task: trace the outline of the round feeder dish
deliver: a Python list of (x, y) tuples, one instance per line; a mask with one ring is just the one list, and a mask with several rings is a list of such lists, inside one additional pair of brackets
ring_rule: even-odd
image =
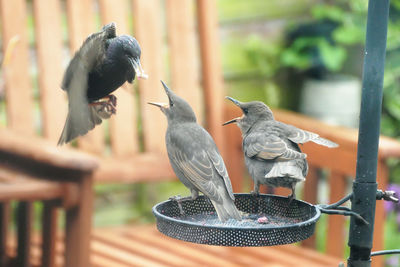
[(235, 194), (235, 204), (242, 214), (242, 220), (238, 221), (234, 219), (230, 219), (225, 222), (220, 222), (213, 206), (208, 198), (201, 196), (194, 200), (186, 200), (181, 202), (181, 206), (183, 210), (182, 215), (176, 200), (168, 200), (158, 204), (153, 207), (153, 212), (157, 220), (157, 227), (160, 232), (173, 238), (185, 241), (202, 244), (228, 246), (266, 246), (279, 245), (293, 243), (306, 239), (314, 233), (316, 221), (320, 218), (320, 210), (313, 205), (306, 202), (294, 199), (290, 202), (288, 198), (274, 195), (262, 194), (258, 196), (254, 196), (250, 194)]

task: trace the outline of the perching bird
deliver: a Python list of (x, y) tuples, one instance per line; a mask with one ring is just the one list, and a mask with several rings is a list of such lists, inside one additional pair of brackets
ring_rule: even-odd
[(294, 127), (275, 120), (271, 111), (268, 106), (263, 103), (258, 101), (248, 102), (241, 102), (230, 97), (226, 97), (243, 110), (243, 116), (227, 121), (223, 125), (232, 123), (236, 123), (242, 132), (243, 143), (242, 144), (246, 165), (250, 175), (254, 181), (254, 189), (253, 194), (259, 194), (259, 188), (260, 184), (264, 184), (274, 187), (284, 187), (292, 189), (292, 194), (288, 197), (291, 199), (295, 198), (295, 187), (298, 182), (304, 181), (308, 171), (308, 165), (306, 159), (306, 154), (302, 153), (298, 145), (304, 143), (311, 141), (318, 144), (332, 148), (338, 146), (337, 144), (321, 137), (317, 134)]
[[(159, 107), (166, 116), (168, 121), (168, 127), (166, 133), (166, 143), (168, 156), (173, 169), (175, 173), (182, 183), (191, 190), (191, 199), (197, 199), (199, 191), (209, 198), (215, 208), (219, 219), (223, 222), (231, 218), (241, 221), (241, 216), (234, 203), (234, 197), (230, 180), (222, 158), (214, 141), (207, 131), (196, 122), (196, 117), (190, 105), (183, 99), (178, 96), (162, 82), (164, 88), (169, 100), (169, 104), (157, 103), (151, 102), (151, 104)], [(183, 200), (178, 198), (178, 203)]]
[(68, 95), (68, 113), (64, 128), (58, 142), (58, 146), (69, 142), (75, 138), (85, 134), (96, 126), (116, 112), (116, 97), (110, 94), (117, 89), (127, 81), (131, 84), (137, 75), (137, 77), (147, 78), (140, 64), (141, 49), (136, 39), (128, 35), (116, 36), (116, 27), (115, 23), (111, 23), (102, 27), (102, 30), (89, 36), (84, 42), (81, 47), (75, 54), (66, 70), (62, 83), (62, 89), (66, 91)]

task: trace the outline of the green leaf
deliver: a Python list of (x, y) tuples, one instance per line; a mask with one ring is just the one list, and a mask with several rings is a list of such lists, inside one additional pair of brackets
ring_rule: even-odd
[(364, 41), (365, 35), (364, 37), (364, 32), (358, 27), (354, 25), (343, 25), (334, 30), (333, 35), (333, 39), (338, 43), (339, 43), (347, 45), (351, 45), (361, 43)]
[(335, 46), (331, 45), (326, 41), (324, 41), (320, 43), (319, 47), (322, 60), (327, 69), (331, 71), (339, 71), (342, 66), (345, 60), (347, 55), (346, 50), (342, 47)]
[(297, 68), (303, 70), (308, 69), (311, 65), (311, 60), (309, 55), (307, 54), (300, 54), (295, 51), (291, 50), (287, 50), (282, 53), (281, 57), (281, 61), (284, 66)]
[(320, 20), (327, 19), (334, 21), (341, 22), (342, 22), (344, 14), (343, 10), (337, 6), (333, 5), (326, 5), (322, 4), (316, 6), (311, 9), (311, 13), (314, 19)]
[(397, 96), (394, 96), (387, 98), (385, 102), (386, 104), (385, 106), (389, 113), (398, 120), (400, 120), (400, 98), (397, 94)]

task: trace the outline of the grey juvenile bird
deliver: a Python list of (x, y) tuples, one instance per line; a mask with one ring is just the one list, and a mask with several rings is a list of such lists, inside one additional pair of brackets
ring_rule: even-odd
[(220, 221), (224, 222), (230, 218), (241, 220), (241, 216), (234, 203), (234, 197), (230, 180), (223, 160), (214, 141), (207, 131), (196, 122), (196, 117), (190, 105), (183, 99), (178, 96), (162, 82), (164, 88), (169, 100), (169, 104), (157, 103), (148, 103), (159, 107), (166, 116), (168, 121), (168, 127), (166, 133), (166, 143), (169, 160), (175, 173), (182, 183), (191, 190), (191, 199), (197, 199), (199, 191), (209, 198), (214, 206)]
[(110, 94), (127, 81), (131, 84), (137, 75), (137, 77), (147, 78), (140, 64), (141, 49), (135, 38), (127, 35), (116, 36), (116, 27), (114, 23), (110, 23), (102, 28), (102, 30), (89, 36), (84, 42), (81, 47), (75, 54), (66, 70), (62, 83), (62, 89), (66, 91), (68, 95), (68, 114), (58, 145), (66, 144), (77, 137), (85, 134), (103, 121), (101, 119), (108, 119), (116, 110), (116, 97)]
[(298, 182), (304, 181), (308, 171), (308, 165), (306, 159), (306, 154), (302, 153), (298, 145), (309, 141), (332, 148), (338, 146), (337, 144), (321, 137), (317, 134), (294, 127), (275, 120), (272, 112), (267, 105), (259, 101), (247, 102), (241, 102), (230, 97), (226, 97), (243, 110), (243, 116), (230, 120), (222, 125), (236, 123), (242, 132), (243, 141), (242, 146), (244, 154), (246, 166), (254, 182), (254, 194), (258, 194), (260, 184), (264, 184), (274, 187), (284, 187), (292, 189), (292, 194), (288, 197), (291, 199), (295, 198), (295, 187)]

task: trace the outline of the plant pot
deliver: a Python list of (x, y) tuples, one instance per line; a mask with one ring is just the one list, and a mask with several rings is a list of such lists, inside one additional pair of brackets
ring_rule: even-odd
[(354, 128), (358, 127), (361, 98), (361, 83), (359, 79), (355, 77), (342, 75), (333, 75), (324, 80), (307, 79), (304, 83), (300, 97), (300, 112), (307, 115), (321, 120), (329, 124), (340, 125)]

